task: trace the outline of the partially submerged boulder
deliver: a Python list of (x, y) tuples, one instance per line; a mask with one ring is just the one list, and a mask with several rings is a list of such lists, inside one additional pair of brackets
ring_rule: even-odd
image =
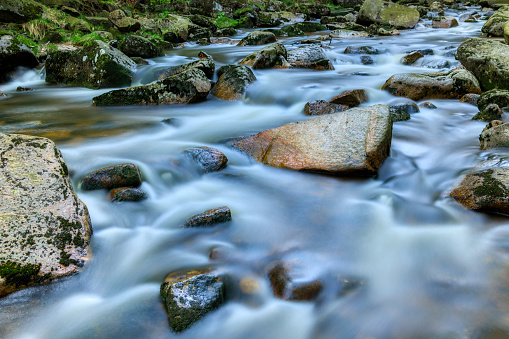
[(505, 90), (499, 90), (495, 89), (493, 90), (487, 91), (483, 93), (478, 97), (477, 104), (479, 110), (483, 110), (485, 108), (490, 104), (497, 104), (500, 108), (509, 107), (509, 91)]
[(133, 57), (150, 58), (159, 57), (164, 55), (164, 53), (161, 48), (160, 48), (153, 43), (147, 39), (139, 36), (132, 35), (128, 35), (118, 44), (118, 49), (128, 56)]
[(256, 161), (270, 166), (302, 171), (312, 171), (328, 173), (336, 175), (371, 175), (376, 174), (380, 165), (389, 154), (392, 134), (392, 121), (388, 107), (384, 105), (375, 105), (370, 107), (354, 108), (343, 112), (324, 115), (303, 121), (287, 124), (278, 128), (266, 130), (249, 137), (237, 139), (229, 142), (230, 146), (248, 154)]
[(480, 145), (481, 149), (486, 149), (500, 147), (509, 147), (509, 124), (505, 123), (499, 123), (494, 124), (488, 125), (479, 137)]
[(368, 101), (367, 93), (362, 89), (355, 89), (353, 90), (345, 91), (329, 100), (329, 102), (334, 104), (345, 105), (349, 107), (353, 107), (358, 106), (364, 102)]
[(440, 17), (440, 19), (438, 20), (433, 20), (432, 23), (432, 27), (435, 28), (450, 28), (455, 27), (459, 25), (456, 19), (452, 17)]
[(322, 47), (315, 45), (308, 45), (310, 46), (305, 46), (294, 49), (288, 52), (287, 59), (291, 66), (297, 68), (308, 68), (316, 70), (334, 70), (334, 67), (331, 62), (326, 55)]
[(238, 46), (261, 45), (276, 42), (276, 37), (273, 32), (265, 31), (255, 31), (250, 33), (237, 44), (237, 46)]
[(417, 51), (414, 51), (406, 55), (401, 59), (401, 63), (404, 65), (410, 65), (414, 63), (416, 61), (424, 56), (421, 52)]
[(398, 96), (406, 97), (415, 101), (425, 99), (458, 99), (468, 93), (480, 94), (481, 90), (477, 79), (467, 70), (460, 69), (447, 72), (415, 73), (409, 73), (397, 74), (390, 77), (382, 87), (382, 90), (386, 90), (393, 95)]
[(489, 18), (483, 26), (481, 30), (484, 34), (485, 33), (490, 36), (499, 37), (504, 37), (504, 26), (509, 20), (509, 6), (504, 6), (500, 8), (492, 15)]
[(218, 71), (218, 80), (212, 89), (211, 94), (220, 99), (229, 101), (242, 100), (244, 97), (247, 87), (257, 79), (249, 67), (242, 65), (228, 65), (226, 66), (222, 66)]
[(203, 146), (204, 147), (197, 147), (185, 150), (184, 153), (186, 156), (199, 166), (200, 170), (204, 173), (208, 173), (218, 171), (226, 167), (228, 160), (226, 156), (221, 152), (215, 148)]
[(8, 80), (10, 72), (14, 71), (18, 67), (34, 68), (39, 63), (33, 51), (29, 48), (16, 37), (9, 35), (2, 35), (0, 38), (0, 82)]
[(509, 78), (509, 46), (498, 41), (476, 38), (471, 38), (460, 45), (457, 50), (457, 55), (458, 59), (465, 68), (473, 73), (478, 80), (483, 90), (496, 89), (494, 88), (509, 90), (509, 81), (506, 80)]
[(356, 23), (366, 26), (368, 26), (372, 24), (387, 25), (399, 28), (405, 28), (410, 29), (414, 27), (419, 20), (419, 13), (416, 8), (411, 8), (401, 5), (395, 4), (391, 2), (386, 2), (382, 0), (365, 0), (358, 14)]
[(285, 68), (290, 67), (286, 59), (287, 57), (287, 51), (283, 44), (279, 43), (274, 43), (259, 50), (250, 54), (240, 61), (239, 64), (242, 65), (250, 66), (254, 69), (281, 68)]
[(78, 198), (74, 192), (68, 173), (67, 167), (59, 151), (51, 140), (45, 138), (11, 134), (0, 134), (0, 194), (2, 203), (0, 205), (0, 227), (2, 234), (0, 241), (0, 298), (21, 289), (37, 284), (45, 283), (57, 278), (77, 273), (89, 259), (89, 243), (92, 230), (87, 208)]
[(477, 120), (487, 122), (489, 122), (493, 120), (497, 120), (501, 118), (503, 112), (497, 104), (490, 104), (487, 106), (473, 117), (472, 120)]
[(129, 164), (121, 164), (107, 167), (94, 171), (83, 178), (80, 185), (81, 189), (86, 190), (109, 189), (107, 190), (123, 187), (137, 187), (141, 185), (141, 177), (138, 169), (136, 165), (127, 163)]
[(345, 48), (344, 53), (345, 54), (367, 54), (374, 55), (386, 53), (386, 50), (377, 48), (372, 46), (349, 46)]
[(50, 83), (64, 84), (94, 89), (130, 86), (133, 77), (133, 73), (136, 68), (136, 63), (124, 54), (100, 40), (95, 40), (88, 43), (80, 49), (74, 50), (64, 50), (50, 51), (46, 63), (46, 81)]
[(304, 114), (307, 115), (315, 116), (319, 115), (330, 114), (344, 111), (350, 108), (349, 106), (345, 105), (331, 103), (327, 101), (323, 100), (315, 100), (305, 104), (304, 110)]
[(222, 223), (229, 222), (232, 218), (230, 209), (226, 206), (222, 206), (222, 207), (210, 209), (201, 213), (192, 216), (188, 218), (180, 228), (206, 227), (210, 227)]
[(149, 197), (145, 192), (138, 188), (130, 187), (123, 187), (117, 188), (112, 190), (109, 194), (113, 202), (137, 202), (145, 200)]
[(214, 76), (215, 68), (215, 64), (213, 60), (206, 58), (202, 58), (199, 60), (187, 63), (181, 65), (173, 66), (167, 68), (160, 71), (155, 74), (159, 80), (163, 79), (167, 77), (179, 74), (193, 68), (198, 69), (204, 72), (206, 76), (210, 79)]
[(175, 75), (167, 77), (152, 84), (124, 89), (114, 90), (93, 98), (93, 104), (97, 106), (116, 106), (139, 105), (185, 104), (200, 102), (205, 100), (211, 88), (211, 83), (203, 71), (192, 67), (191, 69)]
[(480, 97), (480, 95), (478, 94), (465, 94), (465, 95), (461, 97), (460, 102), (464, 102), (476, 106), (478, 105), (478, 101)]

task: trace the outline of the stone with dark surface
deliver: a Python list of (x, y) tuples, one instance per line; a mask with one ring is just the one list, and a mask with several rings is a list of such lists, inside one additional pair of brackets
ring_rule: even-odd
[(381, 0), (366, 0), (359, 11), (356, 23), (366, 26), (373, 24), (386, 25), (398, 28), (413, 28), (419, 20), (419, 13), (415, 8), (411, 8), (404, 6)]
[(458, 26), (458, 23), (456, 19), (452, 17), (441, 17), (440, 20), (433, 20), (432, 23), (432, 27), (435, 28), (450, 28)]
[(494, 89), (494, 90), (487, 91), (483, 93), (478, 97), (477, 104), (479, 110), (483, 110), (485, 108), (490, 104), (497, 104), (500, 108), (509, 107), (509, 91), (505, 90), (498, 90)]
[(29, 48), (16, 37), (9, 35), (2, 35), (0, 34), (0, 83), (9, 79), (9, 73), (13, 71), (18, 67), (34, 68), (39, 63), (33, 51)]
[(84, 190), (110, 189), (125, 187), (137, 187), (141, 185), (141, 177), (137, 166), (133, 164), (121, 164), (100, 169), (93, 172), (84, 177), (81, 181), (80, 187)]
[(192, 68), (198, 69), (204, 72), (207, 78), (211, 79), (214, 75), (215, 69), (215, 65), (214, 61), (208, 58), (202, 58), (199, 60), (175, 66), (172, 66), (162, 70), (158, 71), (154, 74), (158, 80), (184, 72)]
[(428, 109), (437, 109), (437, 106), (432, 103), (428, 101), (427, 101), (425, 102), (424, 102), (420, 104), (419, 103), (419, 107), (425, 108)]
[(334, 70), (334, 67), (331, 62), (326, 55), (322, 47), (315, 45), (308, 45), (310, 46), (305, 46), (294, 49), (288, 52), (287, 59), (291, 66), (297, 68), (307, 68), (317, 70)]
[(372, 57), (368, 56), (361, 56), (361, 63), (365, 65), (369, 65), (374, 63), (374, 61)]
[(222, 66), (218, 71), (218, 80), (212, 89), (211, 94), (220, 99), (230, 101), (239, 100), (243, 100), (247, 87), (257, 79), (249, 67), (242, 65), (228, 65), (226, 66)]
[(74, 191), (68, 175), (68, 170), (60, 152), (51, 140), (44, 138), (13, 134), (0, 134), (0, 228), (2, 232), (0, 239), (0, 298), (16, 291), (33, 285), (45, 283), (57, 278), (77, 273), (88, 260), (90, 238), (92, 231), (87, 208), (78, 198)]
[(44, 11), (44, 7), (39, 3), (35, 1), (31, 0), (2, 0), (0, 3), (0, 22), (9, 23), (24, 23), (36, 19), (40, 18)]
[(468, 103), (472, 105), (477, 106), (478, 100), (480, 96), (479, 94), (465, 94), (465, 95), (461, 97), (460, 102), (463, 102)]
[(228, 160), (226, 156), (221, 152), (215, 148), (203, 146), (204, 147), (198, 147), (185, 150), (184, 153), (186, 156), (198, 165), (201, 171), (208, 173), (218, 171), (226, 167)]
[(504, 37), (504, 26), (509, 20), (509, 6), (503, 6), (494, 13), (486, 22), (483, 26), (481, 30), (484, 33), (490, 36), (499, 37)]
[(185, 104), (201, 102), (205, 100), (211, 88), (211, 83), (203, 71), (195, 68), (191, 68), (186, 71), (163, 79), (148, 85), (110, 91), (99, 96), (93, 98), (93, 104), (97, 106), (117, 106), (140, 105), (162, 105)]
[(237, 44), (237, 46), (238, 46), (261, 45), (276, 42), (276, 37), (273, 33), (266, 31), (255, 31), (250, 33)]
[(489, 212), (495, 212), (509, 214), (509, 169), (505, 168), (491, 168), (472, 172), (465, 175), (459, 184), (455, 186), (450, 195), (450, 196), (468, 209)]
[(483, 90), (500, 89), (509, 90), (509, 64), (509, 46), (498, 41), (476, 38), (471, 38), (460, 45), (457, 50), (457, 55), (458, 59), (465, 68), (473, 73), (478, 80)]
[(493, 120), (497, 120), (501, 118), (503, 112), (497, 104), (490, 104), (487, 106), (473, 117), (472, 120), (477, 120), (482, 121), (489, 122)]
[(401, 63), (404, 65), (410, 65), (414, 63), (416, 61), (424, 56), (421, 52), (415, 51), (411, 53), (406, 55), (401, 59)]
[(111, 47), (106, 43), (100, 40), (96, 40), (86, 44), (83, 48), (72, 50), (64, 50), (50, 51), (46, 63), (46, 81), (50, 83), (64, 84), (95, 89), (130, 86), (136, 66), (136, 65), (130, 58), (116, 49)]
[(484, 130), (479, 137), (480, 145), (481, 149), (487, 149), (499, 147), (509, 147), (509, 124), (503, 123), (505, 124), (499, 124), (490, 128)]
[(353, 107), (358, 106), (368, 100), (367, 93), (362, 89), (354, 89), (356, 90), (351, 90), (343, 92), (329, 100), (330, 103), (349, 106), (349, 107)]
[(138, 188), (128, 187), (123, 187), (121, 188), (113, 189), (109, 194), (113, 202), (138, 202), (143, 200), (147, 200), (148, 196), (145, 192)]
[(274, 296), (281, 299), (297, 301), (311, 301), (316, 299), (322, 291), (324, 286), (322, 281), (318, 279), (306, 279), (299, 281), (296, 278), (295, 267), (291, 263), (278, 261), (269, 265), (267, 269), (267, 274), (273, 290)]
[(393, 95), (406, 97), (415, 101), (425, 99), (459, 99), (464, 95), (469, 93), (480, 94), (481, 90), (478, 81), (471, 73), (466, 70), (453, 70), (448, 72), (414, 73), (409, 73), (397, 74), (388, 79), (381, 89), (386, 90)]
[(353, 108), (343, 112), (324, 115), (299, 122), (290, 123), (278, 128), (263, 131), (255, 135), (230, 141), (229, 145), (253, 157), (255, 161), (263, 163), (270, 166), (301, 171), (310, 171), (326, 173), (337, 175), (371, 175), (376, 174), (380, 165), (389, 154), (392, 132), (392, 121), (389, 109), (386, 105), (375, 105), (370, 107)]
[(192, 270), (172, 272), (166, 276), (160, 289), (160, 293), (162, 297), (168, 313), (168, 319), (171, 329), (177, 332), (181, 332), (203, 317), (208, 313), (216, 309), (225, 302), (225, 285), (223, 279), (216, 273), (209, 269), (201, 269), (197, 270)]
[(161, 48), (160, 48), (153, 43), (147, 39), (139, 36), (132, 35), (128, 35), (122, 39), (118, 46), (118, 49), (128, 56), (133, 57), (150, 58), (159, 57), (164, 55), (164, 53)]
[(212, 209), (196, 214), (188, 218), (180, 228), (206, 227), (210, 227), (218, 224), (227, 222), (231, 221), (231, 210), (226, 206)]
[(287, 60), (287, 51), (283, 44), (279, 43), (274, 43), (259, 50), (250, 54), (240, 61), (239, 64), (242, 65), (250, 66), (254, 69), (281, 68), (288, 68), (289, 66)]
[(368, 54), (373, 55), (386, 53), (386, 50), (380, 49), (370, 46), (349, 46), (345, 48), (344, 53), (345, 54)]
[(315, 116), (319, 115), (330, 114), (339, 112), (344, 111), (350, 108), (350, 107), (346, 105), (334, 104), (324, 100), (315, 100), (310, 102), (306, 103), (304, 110), (304, 114), (307, 115)]

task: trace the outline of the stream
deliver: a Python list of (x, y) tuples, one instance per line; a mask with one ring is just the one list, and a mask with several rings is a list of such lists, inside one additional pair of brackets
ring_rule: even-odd
[[(0, 88), (9, 98), (0, 101), (0, 133), (21, 133), (48, 137), (55, 141), (70, 168), (75, 189), (80, 179), (93, 170), (120, 163), (135, 163), (143, 174), (142, 190), (150, 197), (141, 203), (111, 203), (104, 191), (77, 191), (79, 198), (88, 206), (94, 231), (91, 242), (92, 259), (80, 274), (43, 286), (26, 289), (0, 299), (0, 338), (56, 339), (89, 338), (506, 338), (509, 330), (509, 222), (506, 217), (465, 210), (446, 195), (460, 176), (485, 160), (509, 167), (509, 149), (480, 150), (477, 138), (487, 123), (470, 120), (479, 110), (474, 106), (454, 100), (430, 100), (438, 109), (422, 108), (407, 121), (394, 122), (391, 154), (374, 178), (345, 178), (273, 168), (256, 163), (243, 154), (224, 145), (226, 140), (309, 118), (302, 113), (306, 101), (328, 99), (348, 89), (365, 89), (370, 100), (362, 106), (405, 101), (379, 89), (393, 73), (446, 71), (460, 64), (450, 52), (469, 37), (478, 37), (484, 21), (473, 23), (460, 22), (458, 28), (432, 29), (430, 20), (423, 20), (428, 29), (401, 30), (401, 36), (342, 39), (322, 42), (336, 70), (254, 70), (257, 81), (250, 86), (244, 102), (224, 102), (210, 95), (206, 101), (198, 104), (150, 107), (93, 107), (91, 98), (108, 91), (50, 85), (43, 80), (44, 75), (31, 70)], [(162, 280), (170, 271), (216, 265), (238, 279), (248, 278), (257, 288), (255, 295), (238, 295), (179, 335), (170, 331), (159, 291)], [(211, 54), (217, 66), (237, 62), (261, 46), (238, 47), (227, 43), (202, 46), (186, 42), (185, 47), (166, 51), (166, 56), (149, 60), (149, 65), (139, 66), (134, 84), (145, 84), (155, 70), (196, 60), (199, 50)], [(266, 271), (267, 264), (280, 259), (298, 263), (303, 280), (321, 279), (325, 290), (316, 302), (285, 301), (274, 297)], [(230, 159), (225, 170), (203, 175), (180, 160), (182, 150), (199, 146), (210, 146), (220, 150)], [(233, 222), (213, 228), (181, 230), (178, 226), (189, 216), (218, 206), (229, 206)], [(346, 46), (372, 46), (388, 52), (372, 56), (374, 64), (362, 65), (360, 55), (344, 54)], [(409, 51), (429, 48), (434, 51), (420, 67), (404, 66), (399, 61)], [(361, 285), (346, 295), (340, 293), (337, 279), (362, 281)], [(279, 38), (288, 49), (299, 47), (301, 38)], [(211, 263), (210, 250), (219, 249), (226, 257)], [(457, 18), (466, 11), (449, 11), (445, 14)], [(176, 127), (160, 122), (171, 117), (176, 120)], [(32, 92), (15, 92), (18, 86), (33, 88)], [(241, 30), (235, 40), (249, 34)], [(329, 30), (310, 35), (327, 35)], [(436, 69), (427, 66), (446, 66)]]

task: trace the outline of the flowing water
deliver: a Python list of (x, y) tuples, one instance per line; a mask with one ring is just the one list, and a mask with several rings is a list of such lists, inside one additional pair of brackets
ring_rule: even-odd
[[(391, 153), (375, 178), (341, 178), (272, 168), (255, 163), (242, 154), (225, 146), (225, 140), (308, 118), (301, 113), (307, 101), (330, 98), (345, 90), (362, 88), (368, 91), (369, 101), (363, 105), (388, 104), (401, 100), (379, 89), (392, 74), (407, 72), (428, 72), (436, 69), (400, 65), (400, 58), (409, 50), (431, 48), (436, 55), (424, 57), (427, 62), (449, 61), (444, 71), (460, 64), (448, 52), (469, 37), (479, 36), (482, 23), (462, 23), (456, 28), (401, 31), (401, 36), (333, 40), (324, 44), (335, 71), (291, 70), (258, 70), (245, 102), (223, 102), (211, 96), (203, 103), (180, 106), (102, 108), (91, 106), (91, 98), (107, 91), (48, 85), (37, 72), (28, 72), (0, 89), (10, 96), (0, 102), (0, 131), (46, 136), (56, 141), (70, 169), (75, 187), (86, 173), (109, 165), (128, 162), (138, 164), (143, 174), (142, 188), (150, 197), (145, 202), (111, 204), (104, 191), (77, 192), (89, 209), (94, 229), (91, 245), (94, 257), (80, 274), (48, 285), (24, 290), (0, 300), (0, 338), (8, 338), (286, 338), (500, 338), (509, 327), (509, 302), (507, 290), (509, 255), (509, 222), (506, 217), (466, 211), (447, 197), (447, 192), (460, 175), (486, 160), (507, 166), (508, 150), (480, 151), (477, 138), (486, 123), (471, 120), (477, 108), (457, 100), (431, 100), (438, 108), (434, 110), (423, 108), (408, 121), (394, 123)], [(237, 293), (234, 298), (180, 335), (171, 333), (158, 292), (165, 275), (174, 270), (212, 265), (216, 265), (238, 279), (249, 279), (257, 291), (251, 295)], [(317, 302), (287, 302), (274, 297), (265, 271), (268, 264), (278, 259), (298, 263), (301, 280), (322, 279), (325, 289)], [(148, 66), (139, 66), (135, 83), (146, 84), (157, 69), (193, 61), (201, 49), (212, 55), (218, 66), (235, 62), (260, 47), (237, 47), (232, 44), (201, 46), (186, 44), (185, 48), (169, 50), (165, 57), (153, 59)], [(212, 146), (226, 153), (229, 166), (219, 172), (202, 175), (181, 161), (181, 151), (196, 146)], [(177, 228), (187, 216), (224, 205), (231, 207), (233, 221), (225, 226), (195, 230)], [(342, 54), (346, 46), (367, 45), (388, 50), (385, 54), (373, 55), (374, 64), (362, 65), (359, 55)], [(338, 281), (354, 279), (363, 283), (349, 294), (342, 294)], [(223, 259), (211, 263), (208, 253), (215, 248), (225, 254)], [(290, 49), (298, 47), (300, 38), (280, 39)], [(36, 89), (31, 92), (15, 92), (18, 85)], [(174, 117), (177, 127), (160, 122)], [(465, 12), (448, 12), (456, 17)]]

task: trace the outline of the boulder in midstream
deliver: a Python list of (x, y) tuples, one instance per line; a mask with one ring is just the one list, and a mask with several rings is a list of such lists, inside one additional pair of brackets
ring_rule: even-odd
[(210, 209), (198, 214), (193, 215), (186, 219), (184, 223), (179, 227), (182, 228), (207, 227), (215, 226), (215, 225), (231, 221), (231, 210), (226, 206)]
[(292, 50), (287, 53), (287, 59), (291, 66), (297, 68), (307, 68), (317, 70), (334, 70), (334, 67), (331, 62), (326, 55), (322, 47), (315, 45), (310, 45), (297, 48)]
[(86, 190), (108, 189), (109, 190), (122, 187), (137, 187), (141, 185), (141, 178), (140, 173), (136, 165), (132, 164), (121, 164), (103, 168), (95, 171), (89, 174), (82, 179), (80, 185), (81, 189)]
[(196, 164), (197, 164), (200, 169), (203, 173), (208, 173), (218, 171), (226, 167), (228, 160), (226, 156), (221, 152), (215, 148), (203, 146), (204, 147), (197, 147), (185, 150), (184, 154)]
[(242, 100), (244, 97), (247, 87), (257, 79), (249, 67), (242, 65), (226, 65), (218, 69), (218, 80), (212, 89), (211, 94), (220, 99), (229, 101)]

